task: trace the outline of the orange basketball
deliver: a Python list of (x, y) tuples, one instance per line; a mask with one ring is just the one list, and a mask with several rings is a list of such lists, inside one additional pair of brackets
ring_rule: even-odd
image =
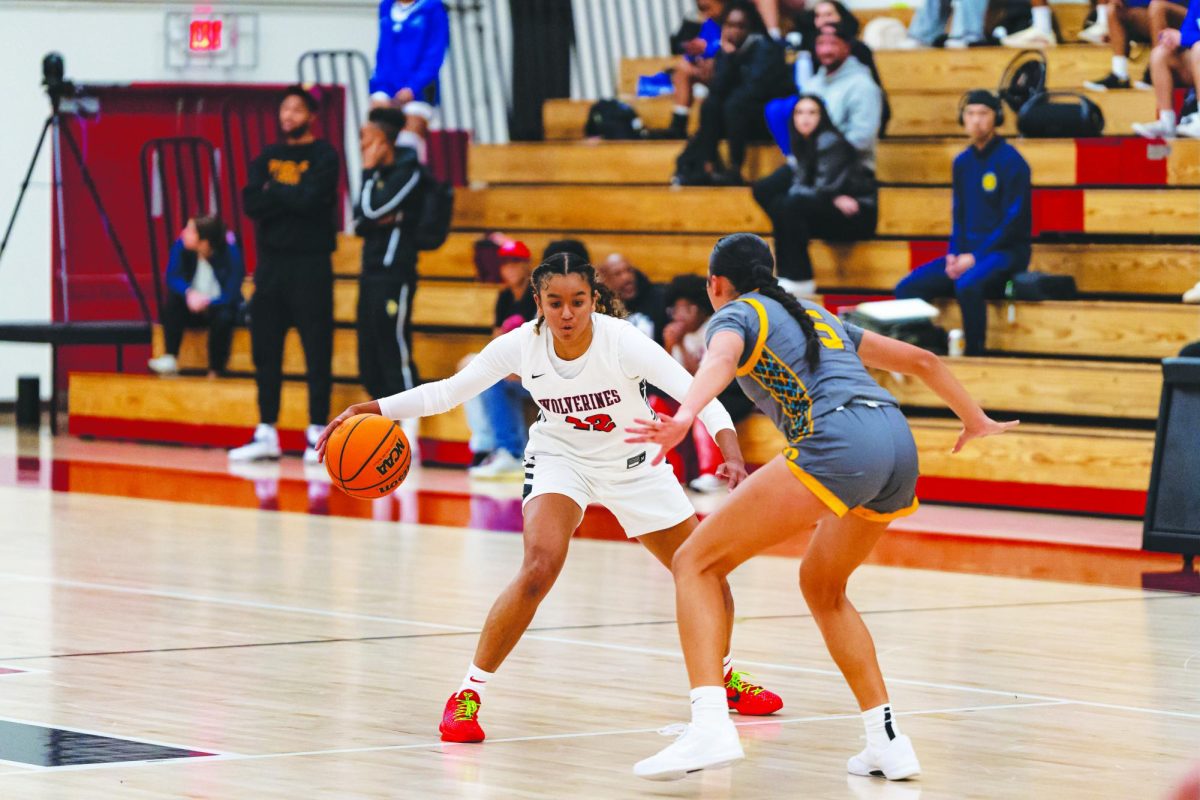
[(327, 471), (335, 485), (351, 496), (368, 499), (384, 496), (395, 490), (405, 479), (410, 469), (412, 456), (410, 445), (398, 423), (379, 415), (371, 414), (361, 414), (350, 417), (330, 435), (326, 445), (325, 460)]

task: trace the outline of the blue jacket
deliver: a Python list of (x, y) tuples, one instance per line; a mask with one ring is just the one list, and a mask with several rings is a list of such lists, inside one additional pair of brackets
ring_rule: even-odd
[(996, 136), (981, 152), (972, 145), (956, 157), (953, 163), (953, 223), (949, 252), (956, 255), (971, 253), (978, 259), (987, 254), (1001, 250), (1028, 255), (1031, 245), (1031, 170), (1019, 152), (1000, 136)]
[(392, 21), (391, 12), (394, 0), (382, 0), (379, 5), (379, 36), (375, 70), (369, 85), (370, 92), (384, 92), (390, 97), (403, 88), (411, 88), (417, 99), (425, 99), (426, 89), (435, 84), (449, 44), (449, 23), (447, 13), (441, 0), (417, 0), (403, 24)]
[[(244, 275), (244, 263), (238, 247), (230, 241), (222, 254), (215, 254), (209, 262), (221, 287), (221, 294), (216, 300), (212, 301), (212, 305), (232, 304), (236, 307), (242, 303), (243, 299), (241, 288)], [(196, 271), (197, 259), (196, 253), (185, 248), (181, 240), (177, 239), (172, 246), (166, 271), (166, 284), (169, 292), (185, 296), (190, 287)]]

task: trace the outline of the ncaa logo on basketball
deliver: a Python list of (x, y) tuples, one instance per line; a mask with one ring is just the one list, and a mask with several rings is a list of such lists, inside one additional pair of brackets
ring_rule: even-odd
[(404, 443), (398, 439), (393, 447), (380, 461), (375, 467), (378, 473), (382, 476), (386, 475), (395, 465), (399, 461), (404, 449)]
[(998, 182), (997, 175), (993, 172), (989, 171), (982, 176), (982, 188), (987, 192), (993, 192), (997, 188)]

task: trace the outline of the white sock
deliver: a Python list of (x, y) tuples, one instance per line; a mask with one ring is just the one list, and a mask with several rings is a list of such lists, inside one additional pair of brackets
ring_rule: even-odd
[(861, 715), (863, 720), (867, 738), (868, 748), (881, 749), (885, 747), (900, 734), (890, 704), (885, 704), (863, 711)]
[(476, 692), (482, 700), (489, 681), (493, 677), (494, 673), (483, 670), (472, 663), (459, 688), (459, 692), (470, 689)]
[(701, 686), (691, 690), (690, 694), (692, 713), (692, 724), (701, 727), (713, 727), (729, 719), (726, 690), (723, 686)]
[(417, 154), (420, 164), (427, 164), (427, 149), (425, 139), (415, 132), (408, 130), (404, 130), (399, 133), (395, 142), (397, 146), (404, 147), (409, 147), (415, 150)]
[(681, 116), (686, 117), (690, 115), (690, 110), (688, 106), (679, 105), (675, 105), (673, 108), (673, 114), (677, 116)]
[(722, 664), (723, 666), (723, 670), (722, 674), (726, 675), (730, 674), (732, 667), (732, 654), (730, 653), (724, 656)]
[(1111, 73), (1122, 80), (1128, 80), (1128, 57), (1113, 55), (1111, 59)]
[(768, 29), (768, 33), (772, 40), (780, 40), (782, 37), (782, 30), (777, 26)]
[(1096, 22), (1102, 26), (1107, 26), (1109, 8), (1106, 3), (1102, 3), (1096, 6)]
[(1176, 126), (1176, 116), (1174, 110), (1165, 110), (1159, 112), (1159, 121), (1168, 131), (1174, 133)]
[(1032, 26), (1042, 32), (1048, 35), (1052, 35), (1053, 29), (1051, 10), (1048, 6), (1041, 6), (1039, 7), (1032, 7), (1031, 11), (1032, 15)]

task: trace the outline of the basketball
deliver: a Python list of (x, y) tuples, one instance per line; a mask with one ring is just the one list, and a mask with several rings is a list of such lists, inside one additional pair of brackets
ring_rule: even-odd
[(412, 456), (410, 444), (398, 423), (377, 414), (358, 414), (346, 420), (329, 437), (325, 453), (325, 466), (332, 481), (348, 495), (367, 499), (381, 497), (395, 490), (405, 479), (410, 469)]

